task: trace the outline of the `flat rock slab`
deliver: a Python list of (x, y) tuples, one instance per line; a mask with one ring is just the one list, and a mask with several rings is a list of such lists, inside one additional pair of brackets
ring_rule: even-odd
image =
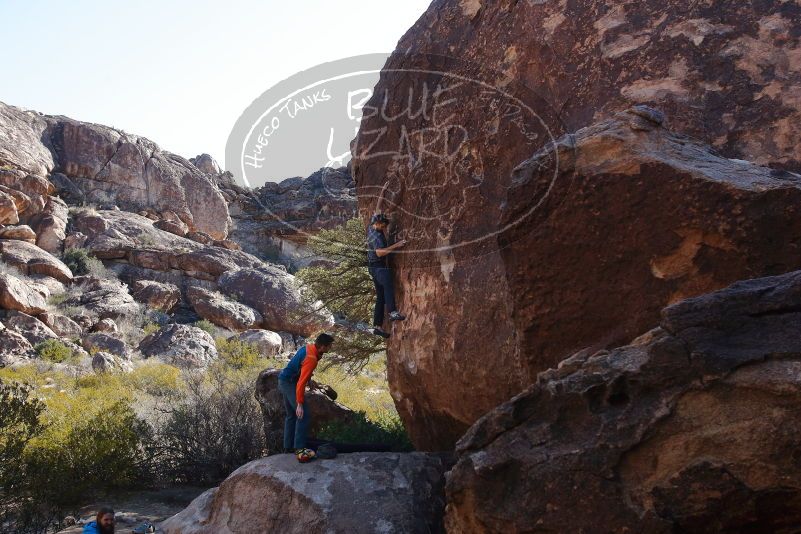
[(442, 491), (447, 462), (442, 456), (419, 453), (395, 454), (389, 453), (342, 454), (333, 460), (317, 460), (308, 464), (300, 464), (293, 455), (277, 455), (254, 461), (236, 470), (221, 485), (202, 494), (186, 509), (159, 525), (166, 534), (256, 533), (279, 532), (283, 534), (362, 533), (406, 534), (443, 532), (441, 523), (444, 506)]

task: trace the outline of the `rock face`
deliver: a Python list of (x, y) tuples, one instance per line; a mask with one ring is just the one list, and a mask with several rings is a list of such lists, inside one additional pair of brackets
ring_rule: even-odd
[(213, 178), (181, 157), (161, 150), (152, 141), (104, 126), (76, 121), (65, 117), (53, 117), (19, 109), (0, 103), (0, 128), (5, 134), (0, 141), (0, 164), (8, 164), (31, 174), (45, 176), (55, 171), (63, 174), (72, 187), (63, 187), (65, 180), (59, 180), (62, 188), (87, 201), (100, 204), (115, 204), (123, 209), (134, 210), (150, 208), (158, 212), (173, 211), (192, 229), (206, 232), (217, 239), (224, 239), (231, 223), (226, 202)]
[[(389, 377), (396, 403), (417, 446), (428, 449), (449, 448), (481, 414), (533, 383), (540, 372), (557, 364), (561, 358), (585, 347), (601, 348), (624, 343), (656, 323), (660, 308), (679, 299), (718, 289), (742, 278), (783, 273), (801, 267), (796, 245), (801, 233), (796, 214), (801, 204), (801, 176), (722, 157), (704, 145), (666, 130), (662, 113), (646, 107), (636, 107), (564, 138), (520, 164), (510, 177), (494, 177), (506, 185), (502, 199), (481, 188), (466, 193), (450, 186), (440, 191), (440, 201), (465, 193), (465, 210), (462, 215), (443, 213), (438, 236), (411, 238), (410, 253), (394, 257), (400, 309), (410, 314), (389, 343)], [(407, 187), (393, 196), (396, 225), (410, 236), (432, 224), (416, 217), (431, 201), (431, 189)], [(376, 162), (369, 158), (356, 174), (359, 185), (369, 192), (375, 183)], [(491, 321), (493, 329), (480, 328)]]
[[(256, 383), (255, 396), (261, 407), (264, 421), (265, 434), (270, 452), (282, 451), (283, 446), (283, 431), (285, 412), (283, 397), (278, 388), (278, 381), (279, 369), (266, 369), (260, 373)], [(309, 431), (313, 435), (328, 424), (335, 423), (346, 425), (355, 421), (355, 412), (336, 402), (337, 395), (333, 388), (311, 380), (305, 396), (307, 406), (312, 414), (312, 425)]]
[(165, 312), (171, 311), (179, 301), (181, 297), (180, 289), (176, 285), (146, 280), (137, 280), (133, 286), (132, 297), (136, 300), (145, 304), (149, 307), (155, 309)]
[(582, 351), (541, 375), (536, 385), (487, 414), (473, 426), (457, 445), (459, 461), (448, 477), (448, 532), (596, 532), (601, 524), (604, 532), (792, 532), (801, 522), (801, 470), (796, 453), (801, 437), (801, 310), (801, 271), (785, 275), (739, 282), (726, 289), (675, 304), (663, 310), (661, 326), (622, 348), (595, 353)]
[(0, 308), (20, 311), (24, 313), (36, 315), (44, 312), (46, 307), (46, 302), (44, 298), (21, 279), (10, 274), (0, 273)]
[[(397, 44), (398, 53), (385, 66), (396, 69), (421, 68), (460, 74), (512, 92), (525, 89), (531, 97), (524, 100), (539, 115), (556, 137), (579, 129), (635, 104), (648, 104), (664, 109), (676, 129), (714, 146), (727, 156), (801, 171), (801, 148), (795, 140), (801, 133), (801, 80), (795, 75), (801, 68), (801, 6), (796, 2), (771, 1), (733, 5), (723, 0), (688, 3), (681, 0), (629, 2), (623, 0), (533, 1), (437, 0)], [(384, 97), (383, 90), (391, 87), (390, 104), (406, 104), (407, 94), (399, 82), (408, 72), (385, 73), (376, 88), (373, 104)], [(440, 109), (439, 118), (471, 129), (475, 118), (494, 111), (489, 105), (474, 115), (467, 109), (458, 117), (449, 117), (452, 108)], [(526, 144), (505, 143), (502, 174), (528, 155)], [(362, 132), (370, 132), (383, 117), (372, 116), (362, 124)], [(380, 151), (397, 139), (392, 132), (373, 151)], [(459, 91), (444, 94), (466, 107)], [(433, 119), (429, 125), (442, 125)]]
[(254, 461), (236, 470), (219, 487), (209, 490), (196, 499), (188, 508), (162, 523), (160, 527), (167, 534), (191, 534), (233, 532), (279, 532), (287, 534), (308, 534), (370, 532), (393, 534), (426, 534), (443, 532), (441, 520), (443, 507), (442, 481), (448, 463), (441, 457), (419, 453), (401, 454), (362, 453), (337, 456), (335, 460), (321, 460), (308, 464), (299, 464), (293, 455), (278, 455)]

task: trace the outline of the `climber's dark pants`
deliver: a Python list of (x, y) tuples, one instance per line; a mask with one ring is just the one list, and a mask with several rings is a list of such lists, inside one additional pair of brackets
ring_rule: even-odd
[(288, 382), (280, 379), (278, 380), (279, 390), (282, 395), (286, 414), (284, 430), (283, 445), (285, 450), (298, 449), (306, 448), (307, 433), (311, 415), (310, 411), (308, 407), (308, 403), (304, 403), (304, 414), (303, 418), (298, 419), (295, 412), (297, 407), (296, 394), (296, 390), (297, 382)]
[(391, 269), (387, 267), (375, 266), (370, 265), (368, 269), (374, 283), (376, 292), (377, 298), (374, 310), (373, 325), (376, 327), (381, 327), (384, 321), (385, 307), (387, 312), (391, 313), (396, 310), (395, 297)]

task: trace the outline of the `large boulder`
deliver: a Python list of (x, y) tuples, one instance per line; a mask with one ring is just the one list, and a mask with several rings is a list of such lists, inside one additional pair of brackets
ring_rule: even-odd
[(16, 204), (14, 198), (6, 192), (0, 191), (0, 224), (9, 224), (14, 225), (20, 222)]
[(313, 332), (333, 326), (333, 317), (322, 305), (309, 303), (302, 297), (294, 277), (282, 270), (271, 266), (258, 269), (240, 269), (224, 273), (217, 281), (221, 292), (257, 310), (263, 317), (263, 326), (274, 331), (285, 331), (309, 337)]
[(127, 285), (114, 278), (102, 278), (91, 275), (76, 277), (73, 291), (70, 297), (63, 302), (63, 306), (79, 306), (84, 308), (95, 321), (109, 318), (113, 320), (125, 317), (133, 318), (144, 312), (128, 292)]
[(181, 292), (179, 288), (173, 284), (159, 282), (147, 280), (138, 280), (133, 285), (132, 297), (139, 302), (143, 303), (149, 307), (166, 313), (171, 311), (181, 299)]
[(0, 308), (19, 311), (33, 315), (37, 315), (45, 311), (47, 304), (45, 298), (39, 293), (32, 288), (24, 281), (18, 277), (11, 274), (0, 272)]
[[(281, 369), (266, 369), (260, 373), (256, 382), (255, 396), (261, 407), (263, 417), (265, 434), (270, 452), (282, 451), (283, 432), (285, 413), (284, 400), (282, 394), (278, 388), (278, 377)], [(357, 422), (356, 413), (344, 406), (336, 402), (337, 394), (333, 388), (310, 380), (305, 397), (306, 403), (312, 415), (311, 426), (309, 430), (312, 435), (328, 425), (333, 423), (344, 426)]]
[(47, 203), (41, 213), (33, 217), (29, 222), (34, 229), (37, 235), (36, 245), (54, 255), (61, 254), (66, 234), (68, 215), (67, 207), (63, 200), (56, 197), (48, 197)]
[[(436, 0), (400, 41), (365, 107), (359, 134), (354, 142), (352, 168), (362, 213), (372, 213), (380, 197), (409, 246), (395, 260), (401, 308), (411, 313), (408, 323), (398, 326), (388, 349), (390, 381), (397, 404), (418, 447), (449, 447), (477, 416), (532, 382), (536, 374), (576, 348), (589, 344), (613, 346), (653, 323), (665, 293), (699, 294), (740, 278), (785, 272), (799, 265), (776, 232), (794, 232), (795, 199), (781, 200), (795, 180), (778, 172), (768, 180), (769, 193), (754, 184), (742, 188), (726, 174), (741, 175), (748, 166), (719, 159), (717, 178), (697, 179), (710, 154), (694, 145), (662, 164), (630, 161), (625, 181), (592, 172), (593, 162), (617, 158), (616, 153), (576, 151), (586, 174), (559, 174), (555, 188), (552, 162), (538, 161), (548, 166), (539, 188), (506, 190), (513, 180), (513, 168), (556, 140), (640, 103), (660, 108), (670, 119), (673, 128), (703, 141), (725, 156), (801, 172), (801, 78), (795, 75), (801, 65), (801, 6), (797, 2), (657, 1), (599, 0), (543, 1)], [(506, 201), (515, 204), (519, 223), (535, 236), (516, 249), (513, 269), (499, 253), (499, 235), (511, 219), (503, 214)], [(733, 234), (750, 233), (746, 249), (729, 249)], [(758, 261), (763, 249), (786, 257)], [(592, 303), (579, 316), (562, 310), (579, 308)], [(572, 220), (573, 233), (564, 233), (565, 224)]]
[(58, 340), (59, 336), (43, 322), (37, 318), (22, 312), (16, 311), (6, 311), (1, 314), (3, 324), (10, 330), (13, 330), (19, 333), (33, 345), (53, 339)]
[[(431, 449), (450, 448), (467, 427), (489, 409), (533, 383), (538, 373), (557, 364), (564, 357), (585, 347), (601, 348), (626, 342), (655, 323), (661, 308), (677, 300), (721, 288), (741, 278), (782, 273), (801, 266), (801, 258), (792, 247), (777, 245), (801, 239), (801, 176), (723, 157), (700, 142), (669, 132), (659, 111), (640, 106), (579, 131), (538, 152), (500, 180), (506, 190), (500, 197), (482, 190), (438, 189), (440, 201), (465, 195), (465, 212), (443, 213), (438, 234), (430, 235), (431, 222), (415, 217), (430, 205), (432, 189), (407, 187), (394, 196), (397, 225), (410, 236), (409, 253), (394, 258), (399, 307), (410, 315), (408, 321), (397, 325), (388, 346), (388, 371), (394, 399), (417, 447)], [(361, 184), (370, 183), (372, 171), (365, 171)]]
[(267, 358), (277, 357), (284, 349), (285, 342), (283, 337), (278, 333), (272, 331), (260, 329), (249, 329), (238, 334), (235, 338), (242, 342), (256, 347), (262, 357)]
[(598, 352), (582, 351), (541, 375), (536, 385), (482, 417), (458, 443), (458, 464), (448, 475), (447, 529), (452, 533), (511, 532), (629, 532), (793, 532), (801, 522), (801, 467), (796, 456), (801, 436), (801, 284), (801, 271), (780, 276), (739, 282), (723, 290), (680, 302), (663, 310), (661, 326), (621, 348)]
[(99, 352), (109, 353), (125, 360), (130, 361), (133, 353), (131, 348), (120, 337), (102, 332), (94, 332), (83, 337), (81, 346), (92, 354)]
[(230, 300), (218, 292), (208, 290), (201, 287), (193, 286), (186, 289), (187, 300), (198, 315), (216, 325), (235, 331), (241, 331), (250, 329), (262, 323), (262, 318), (261, 314), (249, 306)]
[(230, 221), (225, 200), (212, 180), (183, 158), (161, 150), (149, 140), (99, 125), (83, 123), (59, 116), (52, 138), (53, 142), (59, 149), (59, 169), (84, 191), (88, 201), (104, 203), (110, 201), (125, 209), (134, 210), (150, 207), (159, 211), (175, 211), (194, 229), (204, 231), (218, 238), (226, 237)]
[(52, 312), (47, 312), (38, 314), (38, 318), (60, 337), (67, 338), (79, 338), (83, 332), (83, 328), (70, 318), (58, 313)]
[(52, 277), (65, 284), (71, 283), (73, 275), (69, 268), (57, 258), (35, 245), (25, 241), (13, 240), (0, 240), (0, 256), (3, 261), (15, 267), (25, 275), (43, 275)]
[(21, 334), (15, 330), (9, 329), (0, 322), (0, 367), (10, 365), (26, 358), (32, 354), (33, 350), (32, 344)]
[(0, 142), (0, 166), (8, 165), (38, 175), (46, 175), (55, 167), (52, 150), (41, 141), (49, 138), (49, 125), (45, 118), (39, 113), (18, 108), (0, 103), (0, 130), (4, 132)]
[(302, 465), (291, 455), (277, 455), (251, 462), (237, 469), (221, 485), (202, 494), (188, 508), (162, 523), (159, 527), (167, 534), (197, 534), (214, 532), (308, 534), (367, 532), (393, 534), (433, 534), (442, 532), (443, 498), (442, 494), (443, 476), (449, 464), (442, 457), (420, 453), (395, 454), (385, 453), (359, 453), (339, 456), (335, 459)]
[(87, 236), (85, 247), (94, 255), (104, 260), (120, 261), (133, 267), (164, 273), (177, 272), (182, 276), (212, 282), (227, 271), (242, 268), (261, 268), (268, 265), (255, 257), (243, 252), (199, 243), (157, 228), (149, 218), (134, 213), (112, 210), (79, 210), (72, 221), (77, 231)]
[(30, 226), (26, 225), (16, 225), (14, 226), (8, 226), (0, 229), (0, 239), (17, 240), (25, 241), (32, 244), (36, 244), (36, 234)]
[(140, 343), (139, 348), (146, 358), (154, 357), (168, 364), (183, 368), (203, 368), (218, 358), (218, 354), (214, 340), (207, 332), (199, 328), (180, 324), (170, 324), (144, 338)]

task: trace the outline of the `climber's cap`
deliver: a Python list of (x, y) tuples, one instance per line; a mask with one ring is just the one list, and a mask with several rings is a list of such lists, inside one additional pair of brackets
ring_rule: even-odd
[(371, 218), (370, 224), (380, 223), (387, 224), (389, 223), (389, 219), (382, 213), (378, 213), (374, 215)]

